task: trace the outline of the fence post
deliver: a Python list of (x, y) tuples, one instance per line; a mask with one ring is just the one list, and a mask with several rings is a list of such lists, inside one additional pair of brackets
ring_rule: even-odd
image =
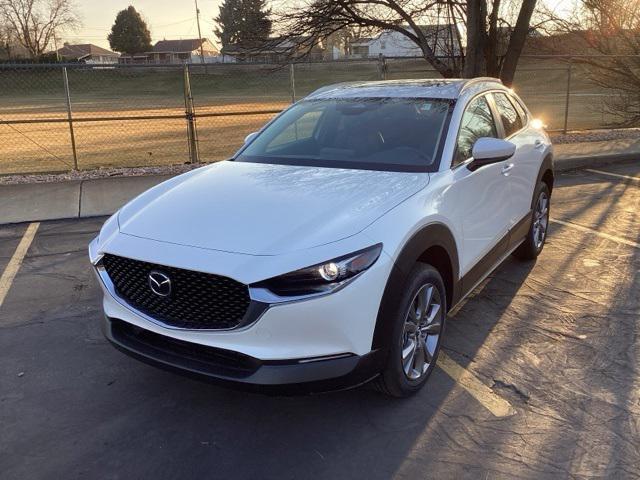
[(379, 54), (378, 59), (378, 66), (380, 78), (382, 80), (386, 80), (387, 78), (387, 66), (385, 57), (381, 54)]
[(295, 103), (296, 101), (295, 79), (295, 70), (294, 63), (290, 63), (289, 66), (289, 73), (290, 87), (291, 99), (291, 103)]
[(566, 94), (565, 103), (564, 122), (563, 133), (566, 134), (568, 130), (568, 121), (570, 101), (571, 84), (572, 70), (572, 57), (569, 57), (569, 60), (567, 70), (567, 79)]
[(190, 82), (190, 73), (189, 64), (184, 64), (184, 90), (185, 112), (185, 116), (187, 123), (187, 129), (189, 149), (189, 159), (190, 163), (199, 163), (199, 157), (197, 131), (195, 117), (195, 112)]
[(68, 121), (69, 125), (70, 135), (73, 157), (73, 170), (78, 170), (78, 163), (76, 146), (74, 130), (73, 125), (72, 110), (69, 87), (68, 76), (66, 67), (62, 67), (63, 83), (64, 87), (65, 99), (67, 110)]

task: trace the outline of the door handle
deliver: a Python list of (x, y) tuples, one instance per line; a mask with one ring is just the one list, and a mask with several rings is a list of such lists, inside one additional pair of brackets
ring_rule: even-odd
[(508, 176), (510, 171), (514, 168), (514, 164), (512, 163), (511, 163), (504, 165), (502, 168), (502, 173), (504, 176)]
[(540, 149), (545, 146), (544, 145), (542, 141), (538, 139), (534, 142), (534, 148), (539, 149)]

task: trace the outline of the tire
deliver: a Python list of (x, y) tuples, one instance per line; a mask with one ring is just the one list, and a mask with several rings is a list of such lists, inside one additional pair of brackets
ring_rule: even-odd
[[(415, 393), (423, 387), (435, 366), (444, 331), (447, 307), (444, 283), (439, 273), (433, 266), (421, 263), (416, 265), (408, 276), (398, 310), (394, 314), (393, 340), (384, 369), (376, 380), (374, 386), (383, 393), (396, 397), (406, 397)], [(409, 350), (413, 340), (413, 357), (409, 361)], [(421, 359), (425, 362), (420, 366)]]
[(512, 253), (518, 259), (525, 261), (536, 259), (543, 249), (546, 239), (549, 221), (550, 199), (550, 194), (549, 189), (546, 183), (542, 182), (538, 185), (535, 193), (532, 214), (531, 225), (524, 242)]

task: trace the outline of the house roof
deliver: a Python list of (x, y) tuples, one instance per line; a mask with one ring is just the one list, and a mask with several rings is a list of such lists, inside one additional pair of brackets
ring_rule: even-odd
[(457, 28), (455, 24), (450, 23), (448, 24), (438, 24), (418, 25), (421, 31), (427, 34), (433, 34), (442, 31), (453, 30)]
[[(433, 37), (443, 33), (455, 31), (458, 27), (454, 24), (450, 23), (451, 24), (438, 24), (418, 25), (418, 27), (426, 37)], [(369, 44), (374, 41), (379, 39), (381, 35), (395, 31), (393, 30), (383, 30), (375, 37), (363, 37), (351, 40), (351, 45), (361, 46)], [(454, 34), (453, 37), (455, 42), (457, 43), (458, 36)], [(412, 29), (407, 25), (402, 26), (410, 31)]]
[(354, 39), (350, 42), (352, 46), (353, 45), (358, 45), (356, 46), (363, 45), (368, 45), (371, 41), (375, 40), (376, 37), (359, 37), (361, 38)]
[(152, 51), (156, 53), (164, 53), (168, 52), (175, 53), (182, 53), (191, 52), (200, 48), (201, 42), (204, 44), (209, 41), (206, 37), (201, 40), (197, 39), (169, 40), (162, 40), (157, 42), (154, 46)]
[(72, 57), (78, 59), (84, 58), (84, 57), (97, 55), (118, 57), (119, 54), (92, 44), (74, 44), (76, 45), (66, 44), (58, 50), (59, 55), (63, 57)]
[[(230, 45), (225, 49), (225, 53), (231, 55), (252, 54), (256, 55), (273, 54), (282, 54), (293, 50), (298, 46), (307, 46), (312, 40), (312, 36), (298, 36), (288, 37), (271, 37), (262, 41), (257, 41), (252, 44), (238, 44)], [(319, 47), (314, 44), (313, 49), (315, 50)]]

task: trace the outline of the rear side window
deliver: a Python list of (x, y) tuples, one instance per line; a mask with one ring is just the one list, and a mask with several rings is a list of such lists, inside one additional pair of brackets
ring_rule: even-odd
[(485, 97), (481, 96), (471, 101), (468, 105), (463, 115), (458, 136), (456, 147), (456, 153), (454, 157), (453, 166), (463, 162), (472, 156), (472, 152), (473, 146), (477, 139), (484, 137), (497, 138), (497, 131), (494, 119), (491, 110)]
[(493, 95), (505, 132), (505, 136), (508, 137), (520, 130), (523, 126), (523, 120), (516, 109), (507, 96), (503, 93), (494, 93)]
[(528, 117), (527, 113), (526, 113), (522, 103), (519, 99), (511, 95), (508, 96), (514, 106), (518, 112), (522, 121), (524, 127), (528, 122)]

